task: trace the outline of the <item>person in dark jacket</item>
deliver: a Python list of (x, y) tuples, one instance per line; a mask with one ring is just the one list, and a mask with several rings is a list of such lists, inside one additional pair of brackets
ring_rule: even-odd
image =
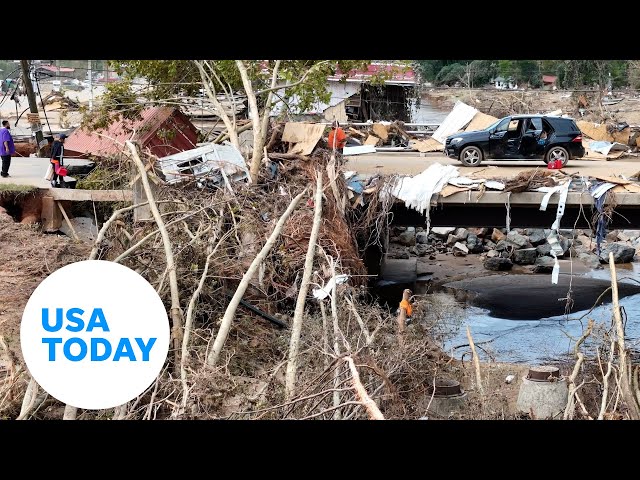
[(64, 156), (64, 142), (68, 135), (61, 133), (58, 140), (55, 140), (52, 145), (50, 162), (53, 164), (54, 172), (51, 182), (52, 187), (60, 187), (64, 182), (64, 177), (57, 175), (57, 169), (63, 166)]

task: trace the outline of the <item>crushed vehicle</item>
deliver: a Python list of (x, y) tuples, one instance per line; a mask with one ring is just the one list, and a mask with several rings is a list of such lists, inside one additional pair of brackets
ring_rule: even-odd
[(514, 159), (531, 160), (540, 159), (547, 163), (558, 160), (564, 168), (570, 159), (579, 158), (585, 155), (585, 149), (582, 144), (582, 133), (572, 118), (540, 115), (516, 115), (502, 118), (483, 130), (458, 133), (447, 137), (444, 150), (449, 157), (458, 159), (466, 166), (479, 166), (484, 159)]

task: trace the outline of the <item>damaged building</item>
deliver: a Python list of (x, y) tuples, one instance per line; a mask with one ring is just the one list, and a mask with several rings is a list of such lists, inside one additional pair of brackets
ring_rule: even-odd
[[(352, 71), (344, 81), (341, 72), (327, 78), (327, 89), (331, 95), (328, 103), (316, 102), (310, 109), (299, 113), (299, 118), (310, 120), (316, 120), (320, 119), (328, 121), (337, 120), (341, 122), (361, 122), (386, 120), (391, 118), (405, 122), (410, 122), (416, 109), (415, 90), (419, 85), (414, 71), (411, 67), (394, 64), (372, 63), (364, 70)], [(283, 104), (279, 104), (273, 111), (273, 115), (278, 115), (282, 113)], [(287, 103), (291, 106), (295, 106), (299, 100), (294, 96)], [(374, 79), (379, 76), (389, 77), (382, 82), (375, 82)]]
[(65, 141), (65, 156), (77, 158), (104, 157), (117, 154), (121, 151), (126, 140), (131, 140), (137, 142), (143, 150), (147, 149), (153, 154), (159, 157), (163, 157), (176, 153), (195, 148), (197, 141), (198, 131), (186, 115), (176, 108), (166, 107), (153, 107), (142, 110), (140, 118), (135, 120), (123, 119), (111, 123), (106, 129), (90, 132), (80, 128), (76, 129)]

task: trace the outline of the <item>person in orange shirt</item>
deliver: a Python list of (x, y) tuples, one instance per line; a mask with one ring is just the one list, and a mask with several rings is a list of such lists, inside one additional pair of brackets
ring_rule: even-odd
[(334, 120), (332, 124), (332, 129), (328, 137), (328, 142), (329, 146), (332, 150), (341, 149), (346, 145), (347, 136), (340, 126), (338, 121)]

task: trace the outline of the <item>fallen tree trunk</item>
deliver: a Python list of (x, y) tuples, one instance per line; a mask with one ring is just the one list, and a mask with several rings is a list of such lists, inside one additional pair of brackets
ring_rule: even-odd
[(640, 406), (631, 385), (631, 368), (625, 343), (625, 332), (620, 311), (616, 271), (613, 253), (609, 251), (609, 262), (611, 275), (613, 314), (615, 323), (619, 360), (619, 369), (621, 392), (628, 409), (629, 417), (634, 420), (640, 419)]
[(369, 396), (360, 379), (357, 369), (353, 360), (350, 356), (344, 357), (349, 367), (353, 381), (352, 383), (356, 392), (356, 396), (360, 402), (362, 402), (371, 420), (384, 420), (385, 418), (374, 401)]
[(480, 367), (479, 358), (476, 351), (474, 342), (471, 333), (469, 326), (467, 324), (467, 331), (466, 329), (467, 336), (472, 353), (472, 356), (475, 369), (476, 382), (480, 393), (484, 400), (484, 390), (482, 384)]
[(285, 398), (287, 401), (293, 397), (295, 389), (295, 382), (297, 367), (297, 359), (299, 348), (299, 343), (306, 298), (309, 288), (313, 267), (313, 263), (322, 217), (322, 171), (316, 171), (316, 190), (313, 223), (306, 255), (301, 285), (298, 294), (293, 320), (285, 382)]
[(163, 242), (169, 278), (171, 297), (171, 305), (172, 331), (175, 364), (177, 368), (180, 363), (180, 358), (182, 339), (183, 315), (180, 305), (180, 301), (175, 260), (174, 259), (171, 243), (165, 224), (159, 211), (150, 185), (146, 170), (138, 154), (136, 146), (129, 140), (126, 144), (130, 151), (134, 162), (140, 174), (145, 193), (153, 216), (160, 231)]
[(269, 238), (261, 250), (252, 262), (242, 279), (234, 295), (226, 309), (217, 335), (210, 353), (208, 354), (206, 363), (210, 366), (215, 366), (219, 358), (220, 354), (228, 335), (233, 318), (240, 302), (249, 285), (250, 281), (256, 273), (259, 267), (271, 250), (279, 236), (282, 229), (285, 223), (302, 198), (307, 193), (306, 189), (292, 200), (285, 212), (281, 216)]

